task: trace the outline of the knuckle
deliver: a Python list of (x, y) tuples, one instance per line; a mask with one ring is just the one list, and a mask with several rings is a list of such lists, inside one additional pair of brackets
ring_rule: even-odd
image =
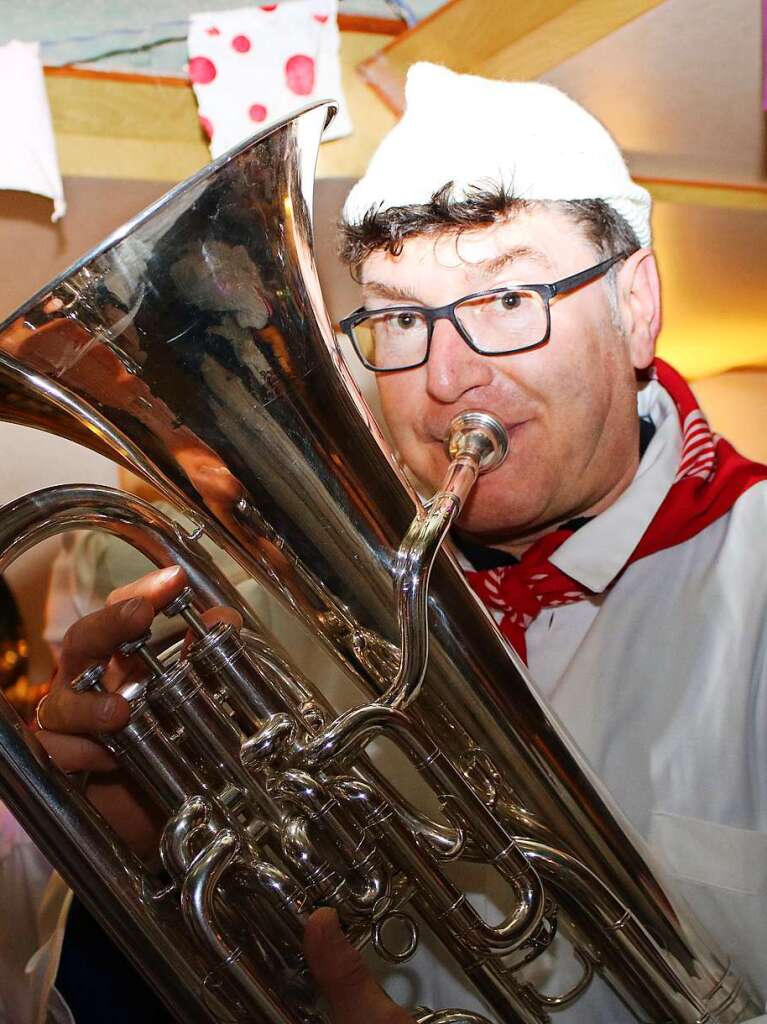
[(58, 690), (52, 689), (44, 710), (44, 722), (46, 731), (52, 733), (67, 734), (74, 731), (72, 727), (72, 712), (69, 697), (71, 692), (64, 682)]
[(82, 625), (83, 619), (74, 622), (67, 628), (62, 641), (62, 650), (70, 654), (78, 648), (82, 638)]
[(107, 608), (134, 597), (139, 593), (142, 581), (138, 580), (115, 588), (108, 595), (105, 601)]
[(40, 708), (40, 713), (38, 720), (41, 727), (41, 731), (48, 733), (58, 731), (61, 717), (59, 697), (56, 689), (52, 688), (49, 693), (43, 707)]
[(72, 623), (65, 632), (62, 643), (62, 652), (70, 656), (88, 653), (93, 646), (94, 642), (108, 626), (113, 616), (108, 609), (101, 609), (97, 611), (84, 616)]

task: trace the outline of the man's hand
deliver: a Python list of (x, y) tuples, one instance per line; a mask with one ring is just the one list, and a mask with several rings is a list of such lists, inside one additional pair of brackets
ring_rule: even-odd
[(341, 930), (336, 912), (330, 908), (321, 908), (312, 914), (307, 923), (304, 940), (305, 955), (313, 975), (330, 1006), (334, 1024), (414, 1024), (414, 1018), (390, 999), (375, 981), (362, 956), (348, 941)]
[[(124, 682), (145, 674), (146, 668), (139, 657), (123, 658), (113, 654), (123, 642), (137, 639), (147, 632), (156, 613), (181, 592), (188, 581), (179, 566), (150, 573), (138, 580), (114, 591), (107, 600), (107, 607), (79, 620), (71, 626), (64, 638), (60, 660), (49, 695), (40, 709), (40, 741), (60, 769), (68, 773), (89, 772), (88, 798), (124, 840), (141, 856), (150, 857), (156, 854), (159, 823), (155, 810), (142, 792), (118, 770), (116, 762), (92, 736), (117, 731), (128, 722), (129, 704), (115, 692)], [(96, 663), (108, 665), (101, 682), (107, 693), (90, 692), (75, 694), (69, 684), (80, 672)], [(239, 615), (231, 609), (211, 609), (202, 615), (205, 622), (225, 621), (240, 625)]]
[[(176, 567), (153, 572), (111, 594), (104, 609), (75, 622), (64, 637), (60, 661), (49, 695), (40, 710), (42, 729), (38, 734), (39, 740), (63, 772), (91, 772), (87, 796), (122, 838), (141, 856), (155, 856), (161, 821), (152, 805), (121, 771), (109, 753), (91, 736), (118, 731), (129, 721), (129, 704), (114, 691), (127, 681), (147, 671), (141, 659), (115, 656), (115, 651), (123, 642), (137, 639), (147, 632), (155, 615), (187, 586), (184, 571)], [(305, 952), (311, 969), (333, 1012), (333, 1024), (413, 1024), (415, 1019), (389, 999), (370, 973), (361, 954), (345, 939), (334, 910), (322, 907), (309, 918), (305, 936)], [(108, 693), (88, 692), (76, 695), (69, 686), (73, 679), (96, 662), (107, 665), (101, 684)], [(222, 620), (240, 626), (240, 616), (231, 608), (218, 608), (204, 612), (203, 619), (209, 624)]]

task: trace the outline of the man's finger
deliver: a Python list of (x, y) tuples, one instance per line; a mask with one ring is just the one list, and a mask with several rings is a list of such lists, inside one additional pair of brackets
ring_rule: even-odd
[(59, 666), (49, 694), (39, 709), (39, 723), (45, 730), (69, 733), (88, 733), (111, 732), (123, 727), (129, 719), (129, 707), (126, 701), (118, 695), (92, 691), (76, 695), (70, 688), (70, 683), (79, 673), (96, 664), (107, 662), (122, 642), (139, 638), (148, 630), (155, 612), (151, 603), (146, 597), (137, 597), (91, 614), (73, 624), (67, 632), (62, 647)]
[(65, 773), (86, 772), (108, 772), (116, 769), (116, 762), (100, 744), (83, 736), (73, 736), (41, 731), (35, 735), (59, 769)]
[[(148, 573), (140, 579), (117, 589), (108, 596), (106, 608), (87, 616), (74, 623), (64, 638), (57, 675), (53, 685), (63, 678), (67, 683), (94, 663), (107, 661), (124, 641), (137, 639), (149, 630), (155, 614), (179, 594), (186, 584), (186, 575), (178, 565)], [(112, 671), (110, 678), (113, 686), (121, 682)]]
[(333, 1024), (383, 1024), (414, 1024), (414, 1018), (391, 1000), (379, 986), (371, 974), (363, 957), (348, 941), (341, 930), (336, 912), (330, 908), (320, 908), (308, 919), (304, 940), (304, 949), (311, 972), (331, 1006)]
[(44, 730), (53, 732), (95, 735), (104, 732), (114, 732), (126, 725), (130, 716), (130, 705), (120, 695), (95, 692), (75, 693), (66, 685), (62, 684), (52, 690), (39, 711), (39, 721)]
[(122, 642), (139, 638), (149, 629), (154, 615), (154, 609), (150, 601), (144, 597), (138, 596), (86, 616), (74, 623), (67, 632), (63, 641), (58, 670), (53, 682), (53, 689), (49, 702), (54, 699), (56, 687), (66, 685), (80, 673), (94, 664), (108, 661)]
[(155, 570), (146, 574), (139, 579), (117, 588), (110, 593), (106, 601), (107, 607), (137, 597), (146, 598), (152, 605), (156, 613), (159, 611), (179, 594), (187, 583), (186, 575), (180, 566), (172, 566), (167, 568)]

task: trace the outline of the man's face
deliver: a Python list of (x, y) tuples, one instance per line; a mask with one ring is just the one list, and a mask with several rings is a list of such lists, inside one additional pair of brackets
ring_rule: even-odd
[[(636, 409), (636, 383), (629, 342), (612, 321), (606, 282), (602, 279), (551, 301), (551, 338), (537, 350), (490, 358), (471, 351), (447, 319), (435, 323), (429, 362), (420, 368), (378, 376), (378, 384), (383, 411), (400, 455), (420, 480), (434, 489), (448, 466), (442, 443), (450, 420), (464, 409), (481, 409), (496, 415), (509, 431), (509, 455), (502, 468), (481, 478), (461, 518), (462, 528), (487, 542), (501, 543), (532, 536), (556, 523), (606, 507), (630, 481), (638, 462), (638, 425)], [(568, 216), (553, 210), (527, 211), (489, 227), (436, 237), (423, 234), (406, 241), (399, 257), (376, 251), (363, 263), (361, 279), (367, 309), (398, 304), (444, 305), (462, 296), (498, 286), (551, 282), (592, 266), (601, 258)]]

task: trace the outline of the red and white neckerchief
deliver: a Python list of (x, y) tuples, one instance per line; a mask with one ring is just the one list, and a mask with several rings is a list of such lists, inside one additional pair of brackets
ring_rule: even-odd
[[(613, 581), (617, 580), (629, 565), (642, 558), (690, 539), (730, 510), (738, 497), (754, 484), (767, 478), (767, 466), (750, 461), (737, 453), (730, 443), (712, 432), (691, 390), (681, 376), (662, 360), (656, 359), (650, 373), (670, 395), (678, 412), (682, 437), (682, 452), (676, 477), (661, 505), (633, 552)], [(543, 608), (560, 606), (576, 602), (593, 592), (551, 563), (550, 556), (574, 533), (572, 529), (562, 528), (544, 536), (527, 550), (518, 563), (480, 571), (469, 571), (465, 574), (470, 584), (488, 608), (503, 612), (499, 627), (520, 656), (526, 660), (525, 631)]]

